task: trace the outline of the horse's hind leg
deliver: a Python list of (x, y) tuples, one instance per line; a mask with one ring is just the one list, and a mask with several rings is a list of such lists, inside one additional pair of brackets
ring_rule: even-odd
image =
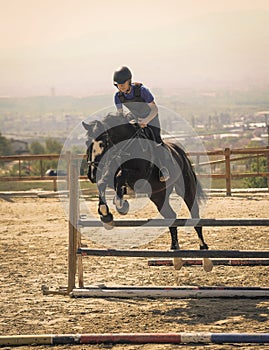
[[(203, 238), (202, 227), (194, 227), (198, 235), (200, 243), (200, 250), (208, 250), (208, 246), (205, 242)], [(213, 268), (213, 264), (211, 260), (208, 258), (203, 258), (203, 267), (206, 272), (210, 272)]]
[[(170, 205), (168, 199), (165, 198), (165, 191), (161, 191), (159, 192), (151, 195), (150, 199), (156, 206), (161, 215), (166, 219), (171, 219), (175, 220), (176, 218), (176, 214)], [(171, 236), (171, 250), (175, 250), (179, 249), (179, 246), (177, 232), (177, 228), (175, 227), (169, 227), (169, 229)]]
[[(191, 214), (191, 217), (196, 219), (200, 218), (199, 211), (199, 207), (196, 196), (190, 196), (185, 195), (184, 200)], [(197, 233), (199, 240), (200, 250), (208, 250), (208, 246), (205, 241), (203, 237), (202, 227), (199, 227), (195, 226), (194, 228)], [(203, 258), (203, 267), (206, 272), (208, 272), (212, 270), (213, 266), (213, 264), (211, 260), (207, 258)]]
[[(199, 211), (199, 207), (197, 199), (195, 196), (195, 194), (189, 193), (185, 193), (184, 197), (183, 197), (186, 204), (190, 212), (192, 218), (197, 219), (201, 218), (200, 217)], [(199, 240), (200, 249), (203, 250), (207, 250), (208, 248), (208, 246), (204, 240), (202, 231), (202, 227), (197, 227), (195, 226), (194, 228), (197, 233)]]
[[(165, 194), (165, 190), (156, 194), (155, 194), (150, 197), (151, 200), (156, 206), (161, 215), (166, 219), (171, 219), (175, 220), (176, 218), (176, 214), (170, 205), (168, 197), (170, 197)], [(180, 249), (178, 240), (178, 236), (177, 227), (169, 227), (169, 229), (171, 237), (171, 245), (170, 249), (173, 250), (178, 250)], [(181, 269), (184, 263), (182, 258), (174, 258), (174, 268), (177, 270)]]

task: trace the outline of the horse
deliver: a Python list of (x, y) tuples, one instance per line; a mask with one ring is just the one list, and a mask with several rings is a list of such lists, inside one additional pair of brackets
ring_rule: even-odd
[[(129, 202), (123, 198), (127, 188), (131, 189), (136, 193), (145, 193), (155, 205), (162, 216), (173, 223), (177, 216), (169, 202), (169, 197), (173, 190), (184, 200), (192, 218), (199, 219), (199, 206), (206, 196), (194, 171), (190, 161), (182, 147), (174, 143), (164, 142), (161, 146), (156, 144), (148, 132), (150, 128), (142, 128), (134, 121), (130, 121), (126, 115), (113, 113), (109, 113), (101, 120), (95, 120), (88, 123), (81, 122), (87, 131), (87, 153), (88, 171), (87, 175), (90, 181), (97, 184), (99, 195), (98, 212), (105, 228), (109, 229), (113, 227), (113, 216), (107, 204), (105, 192), (107, 187), (113, 188), (115, 192), (114, 203), (118, 212), (123, 215), (127, 215), (129, 208)], [(159, 176), (159, 159), (164, 158), (164, 153), (170, 157), (170, 161), (165, 161), (171, 177), (165, 182), (161, 182)], [(169, 226), (171, 238), (170, 250), (179, 250), (177, 227)], [(202, 227), (194, 227), (198, 237), (200, 250), (207, 250), (208, 246), (203, 238)], [(213, 266), (209, 259), (204, 259), (204, 269), (209, 272)], [(180, 269), (183, 264), (182, 259), (176, 258), (175, 263), (175, 268)]]

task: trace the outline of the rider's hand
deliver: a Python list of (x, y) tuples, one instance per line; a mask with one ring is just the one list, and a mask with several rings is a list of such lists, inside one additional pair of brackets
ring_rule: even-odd
[(139, 118), (138, 121), (139, 126), (142, 128), (143, 128), (147, 127), (147, 123), (146, 119)]

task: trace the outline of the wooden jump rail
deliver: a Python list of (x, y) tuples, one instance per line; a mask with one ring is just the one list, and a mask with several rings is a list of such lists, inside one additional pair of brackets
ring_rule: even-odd
[[(78, 158), (70, 159), (69, 180), (70, 189), (69, 196), (69, 238), (68, 261), (68, 286), (55, 291), (50, 291), (45, 285), (42, 288), (44, 294), (68, 294), (74, 297), (81, 297), (83, 296), (92, 297), (168, 297), (187, 298), (192, 297), (196, 298), (205, 297), (269, 297), (269, 288), (253, 287), (180, 287), (175, 288), (169, 287), (139, 287), (135, 286), (129, 287), (121, 287), (91, 286), (85, 289), (83, 278), (83, 267), (82, 262), (83, 256), (103, 256), (162, 258), (193, 258), (240, 259), (269, 259), (269, 251), (265, 251), (251, 250), (247, 251), (239, 250), (180, 250), (176, 251), (166, 250), (126, 250), (104, 249), (93, 249), (81, 247), (81, 238), (79, 226), (88, 227), (101, 227), (102, 223), (98, 220), (92, 219), (88, 220), (80, 217), (79, 199), (78, 192)], [(269, 226), (269, 219), (265, 218), (246, 218), (244, 219), (185, 219), (167, 220), (163, 219), (141, 220), (115, 220), (114, 227), (136, 227), (145, 225), (150, 227), (185, 226), (212, 226), (216, 227), (233, 226)], [(76, 276), (78, 276), (78, 288), (76, 288)]]
[(134, 257), (159, 257), (163, 258), (167, 257), (180, 258), (257, 258), (255, 259), (265, 258), (269, 259), (269, 251), (263, 251), (251, 250), (253, 251), (239, 250), (124, 250), (104, 249), (100, 249), (78, 248), (77, 254), (84, 256), (101, 256)]
[[(269, 264), (269, 259), (263, 259), (265, 258), (252, 260), (250, 259), (220, 259), (216, 258), (218, 259), (211, 259), (212, 262), (214, 266), (268, 266)], [(174, 266), (174, 261), (171, 259), (150, 259), (152, 260), (148, 260), (148, 266), (158, 267), (163, 266)], [(203, 264), (203, 260), (199, 259), (183, 259), (183, 266), (185, 267), (202, 266)]]
[[(269, 219), (265, 218), (253, 219), (215, 219), (189, 219), (184, 218), (175, 220), (169, 219), (142, 219), (144, 220), (136, 219), (126, 219), (114, 220), (114, 227), (136, 227), (140, 226), (155, 227), (168, 227), (166, 226), (174, 227), (178, 227), (182, 226), (187, 227), (213, 227), (246, 226), (269, 226)], [(85, 219), (78, 219), (78, 225), (84, 227), (102, 227), (103, 225), (101, 221), (92, 219), (89, 220)]]
[(95, 285), (82, 288), (74, 288), (70, 294), (71, 297), (80, 298), (90, 297), (93, 298), (148, 298), (168, 298), (185, 299), (194, 298), (198, 299), (205, 298), (269, 298), (269, 287), (236, 287), (214, 286), (205, 287), (195, 286), (182, 286), (178, 287), (164, 286), (117, 286)]
[(237, 344), (241, 343), (248, 344), (269, 344), (269, 333), (221, 333), (199, 332), (193, 332), (187, 333), (183, 332), (181, 333), (127, 333), (83, 334), (52, 334), (30, 335), (22, 335), (0, 336), (0, 346), (24, 346), (37, 345), (71, 345), (94, 344), (198, 344), (223, 344), (227, 343), (232, 344)]

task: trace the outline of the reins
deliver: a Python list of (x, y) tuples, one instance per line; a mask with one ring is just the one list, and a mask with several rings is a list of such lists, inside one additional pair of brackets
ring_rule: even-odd
[[(133, 135), (127, 140), (123, 148), (118, 148), (116, 143), (113, 142), (111, 136), (109, 132), (110, 129), (109, 126), (104, 123), (106, 127), (107, 127), (105, 132), (106, 146), (106, 151), (109, 147), (110, 146), (115, 147), (117, 151), (113, 158), (118, 162), (120, 167), (122, 165), (118, 161), (126, 156), (130, 156), (132, 154), (129, 152), (127, 152), (133, 144), (133, 143), (137, 141), (139, 142), (142, 138), (148, 140), (149, 139), (145, 134), (144, 136), (140, 138), (139, 136), (141, 136), (144, 132), (143, 128), (139, 127)], [(153, 162), (149, 161), (150, 166), (146, 169), (145, 176), (146, 180), (148, 180), (149, 179), (152, 172), (153, 166)], [(107, 160), (105, 163), (105, 167), (108, 167), (110, 163), (111, 158), (107, 158)], [(151, 145), (149, 143), (149, 148), (151, 149), (149, 153), (153, 155), (153, 149)], [(99, 164), (96, 162), (89, 162), (95, 166)], [(143, 146), (140, 142), (140, 147), (141, 147), (143, 151)]]

